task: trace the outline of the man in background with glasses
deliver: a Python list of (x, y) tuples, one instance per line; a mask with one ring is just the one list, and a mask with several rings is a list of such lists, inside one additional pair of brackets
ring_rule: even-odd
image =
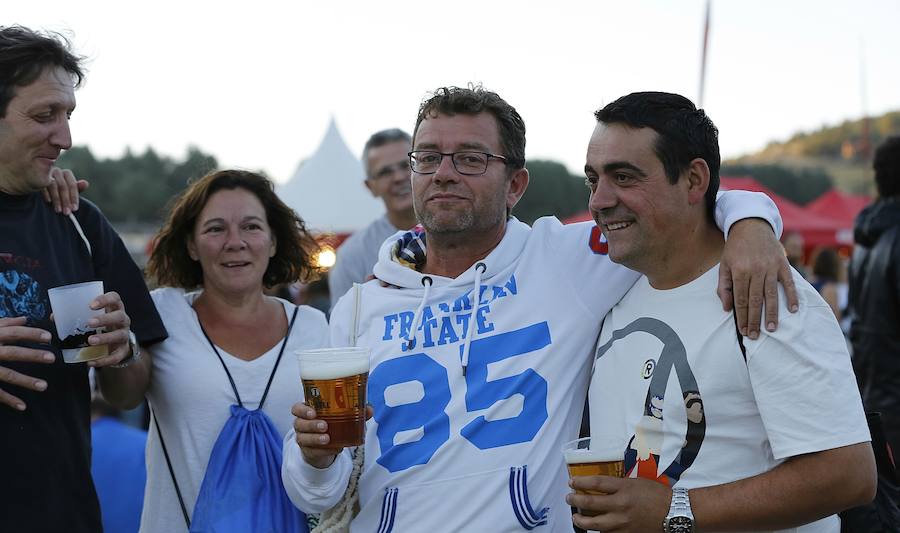
[[(496, 94), (479, 88), (441, 88), (420, 107), (410, 155), (414, 209), (424, 230), (399, 233), (383, 244), (373, 273), (381, 281), (364, 284), (359, 293), (342, 298), (332, 312), (332, 342), (336, 345), (354, 344), (371, 348), (367, 398), (375, 413), (368, 423), (359, 487), (359, 512), (349, 528), (354, 532), (427, 531), (572, 531), (561, 445), (577, 436), (591, 368), (592, 351), (603, 317), (639, 277), (636, 273), (611, 262), (592, 222), (565, 226), (551, 216), (538, 220), (532, 228), (509, 215), (527, 188), (529, 176), (525, 164), (525, 126), (517, 111)], [(320, 512), (336, 505), (346, 492), (353, 464), (349, 450), (328, 449), (328, 425), (303, 403), (294, 406), (296, 433), (286, 437), (282, 474), (289, 497), (305, 512)], [(770, 269), (760, 268), (751, 275), (756, 279), (789, 270), (775, 235), (766, 221), (741, 222), (741, 234), (731, 246), (748, 256), (769, 259)], [(720, 225), (725, 228), (742, 216), (769, 216), (781, 224), (770, 200), (750, 193), (732, 192), (718, 204)], [(747, 287), (734, 287), (740, 301), (746, 301)]]
[(336, 264), (327, 275), (332, 308), (354, 283), (362, 283), (370, 276), (377, 257), (379, 248), (386, 238), (398, 231), (412, 228), (416, 223), (411, 193), (409, 160), (407, 154), (410, 148), (411, 137), (404, 131), (395, 128), (380, 131), (372, 135), (366, 143), (362, 155), (362, 162), (366, 172), (365, 185), (374, 197), (379, 198), (384, 202), (386, 213), (361, 230), (353, 234), (338, 248)]

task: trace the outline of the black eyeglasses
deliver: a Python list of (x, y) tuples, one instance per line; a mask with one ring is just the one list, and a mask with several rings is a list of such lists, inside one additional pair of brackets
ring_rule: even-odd
[(434, 174), (440, 166), (444, 156), (450, 156), (456, 171), (460, 174), (470, 176), (476, 176), (484, 174), (491, 159), (497, 159), (508, 165), (508, 159), (503, 156), (483, 152), (471, 151), (465, 151), (449, 153), (444, 153), (436, 151), (416, 150), (408, 153), (413, 172), (420, 174)]

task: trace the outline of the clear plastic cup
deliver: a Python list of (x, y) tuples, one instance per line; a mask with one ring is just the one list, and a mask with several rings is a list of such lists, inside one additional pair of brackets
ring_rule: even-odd
[[(624, 477), (624, 456), (626, 445), (625, 440), (618, 437), (599, 436), (595, 437), (587, 437), (567, 442), (562, 449), (570, 477), (597, 475), (617, 477)], [(588, 491), (577, 491), (584, 493), (603, 494), (598, 492)]]
[(48, 290), (54, 320), (64, 361), (68, 363), (78, 363), (97, 359), (108, 355), (108, 345), (88, 345), (88, 338), (92, 335), (102, 332), (101, 328), (92, 328), (87, 325), (90, 319), (105, 314), (103, 309), (94, 310), (90, 308), (90, 303), (99, 296), (103, 294), (103, 281), (91, 281), (52, 288)]
[(369, 349), (361, 347), (342, 347), (296, 351), (306, 403), (315, 409), (318, 418), (327, 422), (328, 426), (329, 443), (321, 447), (335, 449), (353, 446), (358, 446), (364, 443), (366, 414), (366, 390), (369, 367)]

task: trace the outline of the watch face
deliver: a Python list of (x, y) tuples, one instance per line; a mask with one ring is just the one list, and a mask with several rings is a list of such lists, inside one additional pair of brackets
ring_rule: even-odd
[(693, 522), (689, 517), (683, 516), (676, 516), (669, 519), (667, 533), (693, 533)]

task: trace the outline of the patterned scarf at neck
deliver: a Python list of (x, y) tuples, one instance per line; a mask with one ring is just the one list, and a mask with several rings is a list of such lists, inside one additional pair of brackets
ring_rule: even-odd
[(426, 260), (426, 237), (424, 229), (419, 224), (411, 230), (402, 234), (400, 238), (395, 242), (391, 251), (391, 259), (396, 262), (408, 268), (420, 271), (424, 268)]

